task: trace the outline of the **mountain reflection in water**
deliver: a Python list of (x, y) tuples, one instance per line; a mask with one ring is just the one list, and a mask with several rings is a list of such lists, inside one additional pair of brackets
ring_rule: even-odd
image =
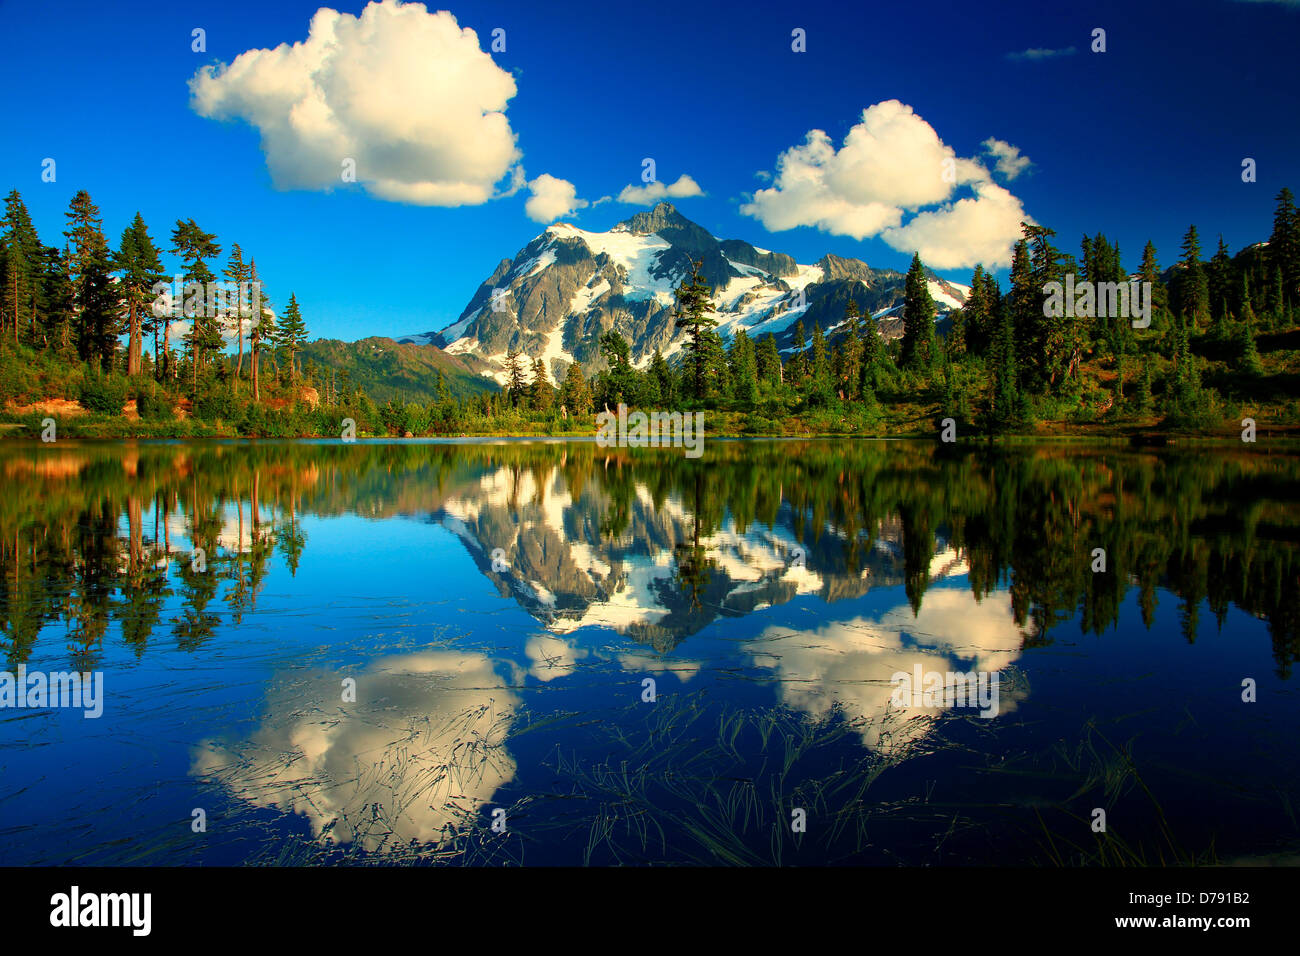
[[(0, 448), (0, 642), (8, 668), (105, 670), (110, 698), (100, 725), (62, 728), (55, 746), (32, 747), (48, 727), (0, 710), (0, 743), (14, 758), (0, 790), (0, 821), (18, 835), (0, 861), (123, 862), (114, 840), (143, 840), (143, 862), (331, 862), (373, 857), (481, 862), (992, 862), (988, 832), (1016, 862), (1044, 860), (1040, 824), (1061, 835), (1090, 807), (1132, 797), (1113, 777), (1137, 771), (1131, 740), (1140, 735), (1173, 804), (1138, 810), (1182, 822), (1188, 842), (1172, 848), (1141, 837), (1100, 849), (1085, 831), (1052, 843), (1060, 862), (1151, 862), (1153, 853), (1193, 861), (1212, 843), (1258, 854), (1282, 838), (1283, 803), (1231, 828), (1195, 821), (1235, 800), (1220, 783), (1186, 785), (1190, 720), (1227, 780), (1241, 755), (1232, 742), (1254, 728), (1274, 764), (1268, 788), (1295, 793), (1297, 746), (1269, 737), (1296, 714), (1290, 674), (1298, 652), (1300, 458), (1233, 449), (1155, 454), (1100, 447), (1025, 446), (954, 450), (907, 442), (713, 442), (699, 461), (668, 451), (602, 449), (590, 442), (224, 443), (68, 443)], [(35, 847), (49, 819), (83, 805), (90, 782), (59, 782), (58, 761), (72, 766), (93, 750), (123, 808), (152, 785), (182, 820), (192, 806), (221, 804), (222, 835), (178, 843), (144, 809), (103, 809), (103, 834), (90, 846)], [(948, 706), (898, 706), (891, 676), (920, 671), (998, 673), (998, 718), (988, 722)], [(128, 746), (160, 747), (173, 770), (162, 784), (113, 761)], [(808, 803), (821, 832), (784, 844), (792, 799)], [(1261, 682), (1258, 710), (1242, 712), (1241, 678)], [(963, 821), (937, 858), (936, 839), (954, 819)], [(492, 810), (504, 809), (505, 832), (491, 830)]]

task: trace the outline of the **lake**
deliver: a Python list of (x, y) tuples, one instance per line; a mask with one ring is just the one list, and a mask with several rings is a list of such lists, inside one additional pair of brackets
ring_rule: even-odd
[[(149, 865), (418, 863), (440, 865), (660, 864), (1069, 865), (1296, 861), (1300, 848), (1300, 699), (1293, 667), (1300, 653), (1300, 457), (1255, 446), (1153, 449), (1063, 444), (956, 447), (903, 441), (708, 441), (704, 453), (600, 448), (590, 441), (182, 442), (11, 444), (0, 447), (0, 663), (10, 694), (0, 712), (0, 864)], [(71, 673), (99, 676), (98, 714), (32, 688)]]

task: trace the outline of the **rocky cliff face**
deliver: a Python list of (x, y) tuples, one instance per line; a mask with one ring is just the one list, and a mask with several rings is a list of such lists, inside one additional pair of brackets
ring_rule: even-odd
[[(813, 265), (801, 265), (788, 255), (758, 248), (740, 239), (720, 240), (679, 213), (670, 203), (661, 203), (599, 234), (565, 224), (551, 225), (510, 260), (503, 259), (475, 293), (457, 321), (443, 330), (407, 337), (402, 341), (424, 341), (486, 362), (487, 373), (503, 381), (505, 355), (512, 348), (545, 361), (553, 380), (560, 381), (571, 362), (580, 361), (589, 373), (603, 364), (598, 352), (600, 333), (613, 328), (630, 341), (633, 361), (644, 366), (658, 349), (671, 362), (686, 340), (673, 321), (674, 292), (693, 261), (701, 261), (701, 273), (712, 289), (719, 331), (727, 339), (743, 328), (752, 338), (774, 333), (780, 348), (789, 348), (795, 323), (801, 318), (809, 335), (816, 324), (833, 339), (850, 298), (857, 302), (860, 312), (874, 317), (884, 338), (900, 336), (904, 275), (894, 270), (876, 270), (859, 260), (827, 255)], [(968, 288), (931, 276), (930, 288), (941, 316), (964, 303)]]

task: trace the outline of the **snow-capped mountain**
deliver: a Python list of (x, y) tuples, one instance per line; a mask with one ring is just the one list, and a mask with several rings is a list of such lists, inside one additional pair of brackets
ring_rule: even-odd
[[(504, 359), (512, 347), (531, 359), (543, 358), (554, 381), (561, 381), (569, 364), (579, 360), (589, 372), (603, 365), (597, 347), (601, 332), (613, 328), (630, 341), (633, 363), (644, 367), (658, 348), (670, 361), (683, 347), (687, 336), (673, 322), (674, 293), (693, 260), (702, 261), (701, 272), (712, 289), (718, 329), (725, 340), (742, 328), (753, 338), (773, 333), (781, 349), (790, 348), (795, 324), (801, 318), (809, 335), (815, 323), (833, 339), (849, 298), (855, 299), (862, 314), (874, 316), (884, 338), (902, 335), (901, 313), (905, 276), (895, 270), (876, 270), (859, 260), (827, 255), (812, 265), (801, 265), (788, 255), (761, 249), (739, 239), (719, 240), (665, 202), (623, 221), (607, 232), (589, 232), (563, 222), (550, 226), (509, 260), (503, 259), (476, 292), (456, 322), (440, 331), (403, 337), (398, 341), (435, 344), (451, 353), (471, 355), (488, 363), (486, 374), (504, 381)], [(941, 317), (965, 302), (969, 288), (931, 275), (929, 287)]]
[[(741, 616), (809, 594), (830, 602), (859, 597), (874, 587), (899, 587), (907, 579), (906, 528), (898, 516), (883, 517), (873, 529), (873, 542), (848, 563), (845, 533), (831, 522), (801, 543), (794, 533), (795, 512), (785, 505), (772, 527), (754, 523), (743, 529), (729, 516), (707, 535), (697, 535), (690, 501), (676, 494), (657, 498), (648, 485), (638, 482), (625, 511), (627, 524), (615, 537), (600, 528), (610, 503), (599, 469), (591, 469), (578, 483), (572, 480), (579, 466), (523, 469), (503, 465), (476, 470), (476, 478), (460, 475), (443, 485), (432, 517), (460, 539), (482, 572), (553, 635), (564, 636), (582, 627), (606, 627), (664, 653), (721, 616)], [(942, 538), (934, 544), (925, 569), (929, 583), (969, 573), (964, 559)], [(693, 567), (698, 578), (699, 602), (693, 602), (683, 580)], [(692, 543), (701, 548), (698, 562), (690, 556)], [(495, 566), (493, 554), (505, 562)]]

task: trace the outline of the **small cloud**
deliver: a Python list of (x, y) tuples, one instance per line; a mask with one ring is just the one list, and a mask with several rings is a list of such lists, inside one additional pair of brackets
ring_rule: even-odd
[(1023, 51), (1006, 54), (1006, 59), (1014, 61), (1040, 61), (1073, 55), (1077, 52), (1074, 46), (1061, 49), (1039, 48), (1030, 48)]
[(1014, 180), (1027, 168), (1032, 165), (1032, 161), (1027, 157), (1022, 155), (1018, 147), (993, 137), (989, 137), (982, 144), (985, 153), (995, 159), (995, 171), (1009, 180)]
[(757, 179), (764, 182), (770, 182), (772, 179), (772, 173), (765, 170), (759, 170), (754, 174)]
[(666, 198), (681, 198), (704, 195), (703, 191), (691, 176), (683, 174), (673, 183), (669, 185), (657, 181), (641, 186), (627, 186), (618, 194), (617, 201), (622, 203), (649, 206)]
[(577, 198), (574, 184), (547, 174), (542, 174), (527, 184), (531, 195), (525, 204), (525, 211), (529, 218), (537, 222), (548, 223), (588, 206), (588, 201)]
[(492, 198), (495, 199), (512, 197), (527, 185), (526, 173), (522, 166), (516, 165), (511, 171), (511, 181), (509, 186), (505, 189), (497, 192)]

